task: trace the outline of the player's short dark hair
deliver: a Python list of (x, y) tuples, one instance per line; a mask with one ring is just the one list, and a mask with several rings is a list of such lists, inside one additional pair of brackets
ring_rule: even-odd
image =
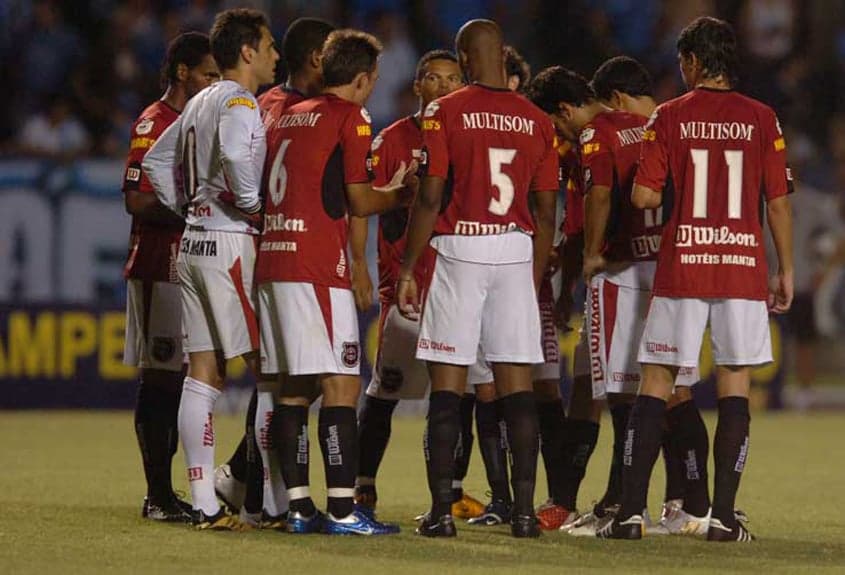
[(458, 62), (457, 57), (451, 51), (443, 49), (436, 49), (428, 52), (423, 55), (418, 62), (415, 73), (415, 78), (417, 81), (421, 80), (425, 74), (426, 67), (432, 60), (447, 60), (456, 63)]
[(686, 57), (694, 54), (702, 66), (705, 77), (712, 78), (723, 75), (732, 82), (736, 82), (738, 63), (736, 37), (730, 24), (722, 20), (711, 17), (699, 17), (680, 32), (677, 43), (678, 52)]
[(161, 83), (163, 88), (177, 80), (178, 65), (183, 64), (190, 70), (201, 64), (203, 59), (212, 52), (208, 35), (197, 32), (186, 32), (173, 39), (168, 46), (166, 56), (161, 71)]
[(518, 76), (519, 80), (518, 91), (525, 91), (531, 77), (531, 70), (530, 66), (522, 56), (513, 46), (505, 45), (503, 49), (504, 53), (505, 67), (508, 78), (512, 76)]
[(246, 8), (238, 8), (220, 12), (216, 17), (210, 33), (212, 53), (221, 71), (235, 68), (239, 60), (241, 48), (245, 44), (257, 49), (262, 36), (262, 28), (269, 28), (269, 23), (265, 15), (257, 10)]
[(627, 56), (617, 56), (606, 61), (595, 72), (591, 82), (592, 87), (597, 97), (604, 100), (610, 99), (615, 90), (635, 97), (642, 96), (653, 96), (653, 89), (651, 76), (647, 70), (639, 61)]
[(332, 32), (328, 37), (323, 47), (323, 78), (325, 87), (332, 87), (350, 84), (359, 73), (371, 73), (376, 67), (378, 58), (383, 48), (381, 43), (374, 36), (361, 31), (350, 29), (340, 29)]
[(289, 73), (299, 72), (304, 66), (312, 53), (321, 49), (330, 33), (335, 30), (335, 26), (324, 20), (316, 18), (304, 17), (293, 21), (286, 31), (282, 41), (282, 52), (286, 67)]
[(543, 70), (533, 78), (526, 90), (526, 94), (531, 101), (547, 113), (557, 112), (559, 103), (563, 102), (573, 106), (580, 106), (595, 99), (595, 94), (586, 79), (577, 73), (561, 66), (553, 66)]

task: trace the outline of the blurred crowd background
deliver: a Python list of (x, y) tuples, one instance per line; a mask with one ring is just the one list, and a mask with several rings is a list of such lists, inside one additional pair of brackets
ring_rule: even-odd
[[(838, 373), (845, 363), (834, 338), (845, 324), (842, 264), (845, 259), (845, 91), (845, 0), (287, 0), (234, 1), (230, 0), (1, 0), (0, 5), (0, 80), (7, 104), (0, 109), (0, 157), (13, 160), (38, 158), (42, 163), (67, 166), (92, 159), (122, 161), (128, 148), (129, 128), (141, 110), (160, 95), (159, 70), (168, 41), (183, 30), (208, 31), (217, 10), (248, 5), (268, 13), (278, 43), (291, 20), (304, 15), (323, 17), (339, 25), (361, 28), (377, 35), (385, 45), (378, 86), (367, 106), (378, 128), (417, 108), (411, 82), (417, 57), (430, 48), (452, 47), (454, 32), (470, 17), (492, 17), (503, 25), (507, 41), (517, 48), (536, 71), (550, 64), (564, 64), (590, 77), (601, 61), (623, 53), (643, 61), (654, 75), (658, 102), (682, 93), (675, 44), (679, 31), (697, 15), (714, 15), (733, 22), (742, 47), (742, 79), (740, 89), (776, 108), (786, 133), (791, 164), (800, 192), (794, 196), (798, 303), (787, 329), (793, 342), (789, 365), (799, 381), (812, 382), (817, 372)], [(119, 199), (119, 179), (111, 192)], [(818, 329), (830, 338), (818, 341)], [(278, 80), (286, 75), (280, 61)]]

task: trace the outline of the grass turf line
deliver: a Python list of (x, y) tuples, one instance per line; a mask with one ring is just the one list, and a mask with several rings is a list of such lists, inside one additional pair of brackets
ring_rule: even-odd
[[(845, 449), (842, 441), (843, 417), (838, 414), (789, 415), (753, 414), (751, 455), (737, 503), (751, 517), (750, 529), (761, 539), (753, 545), (717, 545), (682, 537), (651, 537), (639, 543), (576, 539), (554, 531), (535, 541), (512, 540), (506, 527), (488, 528), (460, 526), (455, 540), (423, 540), (413, 535), (413, 516), (427, 508), (428, 500), (421, 449), (422, 420), (398, 418), (379, 478), (380, 518), (401, 523), (402, 535), (376, 538), (293, 536), (271, 532), (225, 533), (193, 532), (185, 526), (153, 524), (140, 519), (143, 477), (129, 412), (0, 412), (0, 573), (181, 572), (296, 572), (319, 574), (342, 570), (374, 574), (472, 572), (545, 573), (563, 568), (568, 573), (611, 570), (624, 573), (711, 572), (786, 573), (811, 572), (845, 573), (845, 496), (841, 487)], [(578, 501), (583, 508), (603, 493), (610, 449), (609, 417), (605, 424)], [(237, 417), (216, 417), (218, 462), (226, 459), (239, 438), (243, 422)], [(483, 499), (486, 488), (480, 456), (475, 447), (465, 487), (470, 494)], [(318, 506), (324, 506), (322, 463), (316, 439), (312, 439), (312, 488)], [(658, 515), (664, 481), (661, 461), (657, 462), (649, 504), (653, 515)], [(173, 467), (176, 487), (188, 491), (180, 454)], [(545, 484), (540, 463), (537, 502), (545, 498)], [(715, 430), (714, 418), (706, 417), (711, 437)]]

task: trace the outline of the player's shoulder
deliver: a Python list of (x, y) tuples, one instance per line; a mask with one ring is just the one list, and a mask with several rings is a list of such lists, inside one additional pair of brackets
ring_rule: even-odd
[(388, 126), (384, 128), (379, 132), (378, 136), (383, 140), (391, 141), (405, 138), (406, 136), (420, 132), (420, 125), (418, 120), (414, 115), (410, 115), (401, 118), (395, 121)]
[(254, 94), (237, 82), (226, 80), (222, 80), (210, 86), (207, 90), (213, 90), (214, 94), (221, 103), (225, 109), (230, 109), (244, 107), (253, 110), (258, 110), (258, 103)]
[(162, 100), (157, 100), (145, 108), (135, 121), (132, 127), (132, 132), (133, 136), (156, 136), (159, 134), (178, 118), (179, 112)]

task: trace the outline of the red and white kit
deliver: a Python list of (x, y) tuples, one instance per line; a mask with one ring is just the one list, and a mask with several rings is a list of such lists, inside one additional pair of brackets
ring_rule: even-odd
[(346, 184), (370, 182), (371, 121), (366, 109), (352, 102), (327, 94), (301, 102), (277, 114), (274, 106), (267, 112), (278, 118), (268, 126), (268, 161), (264, 176), (266, 204), (265, 218), (256, 273), (261, 311), (261, 369), (267, 373), (314, 374), (359, 374), (360, 348), (357, 319), (347, 258), (348, 225)]
[[(134, 367), (180, 371), (184, 362), (181, 300), (176, 271), (176, 257), (184, 225), (147, 222), (133, 216), (129, 251), (123, 275), (127, 280), (127, 318), (124, 357), (123, 362)], [(132, 191), (153, 194), (154, 190), (141, 169), (142, 159), (158, 138), (178, 117), (180, 113), (160, 99), (147, 107), (133, 125), (130, 146), (122, 188), (123, 194)]]
[(255, 263), (257, 227), (254, 222), (262, 206), (259, 195), (261, 172), (266, 152), (265, 135), (255, 96), (234, 81), (220, 81), (203, 90), (190, 100), (178, 120), (167, 130), (144, 158), (143, 167), (162, 202), (176, 212), (187, 211), (186, 229), (182, 237), (177, 266), (182, 291), (183, 313), (187, 352), (220, 350), (227, 359), (258, 349), (258, 336), (252, 276)]
[(429, 104), (422, 119), (424, 138), (423, 165), (427, 175), (445, 179), (444, 207), (438, 217), (431, 244), (438, 253), (423, 311), (417, 358), (459, 365), (474, 364), (479, 346), (488, 362), (542, 363), (540, 318), (532, 271), (534, 224), (528, 204), (529, 191), (553, 191), (558, 189), (558, 161), (553, 128), (548, 117), (519, 94), (471, 84)]
[[(640, 116), (620, 111), (609, 111), (598, 114), (582, 131), (580, 137), (582, 174), (586, 193), (594, 186), (610, 188), (611, 208), (606, 230), (606, 239), (603, 254), (609, 264), (607, 270), (593, 277), (589, 286), (586, 323), (594, 398), (603, 398), (608, 393), (637, 393), (641, 378), (641, 370), (636, 353), (647, 315), (662, 230), (662, 208), (643, 210), (634, 208), (631, 202), (633, 182), (647, 120)], [(697, 382), (697, 370), (684, 369), (678, 376), (676, 384), (690, 386)]]
[(660, 106), (652, 117), (645, 133), (636, 183), (660, 191), (670, 179), (674, 186), (673, 198), (663, 200), (672, 207), (664, 227), (654, 283), (654, 295), (639, 352), (639, 360), (644, 363), (686, 366), (697, 365), (704, 330), (710, 324), (714, 360), (717, 365), (757, 365), (772, 361), (767, 308), (767, 271), (761, 221), (761, 199), (771, 200), (789, 193), (785, 143), (775, 113), (762, 103), (732, 91), (699, 88)]

